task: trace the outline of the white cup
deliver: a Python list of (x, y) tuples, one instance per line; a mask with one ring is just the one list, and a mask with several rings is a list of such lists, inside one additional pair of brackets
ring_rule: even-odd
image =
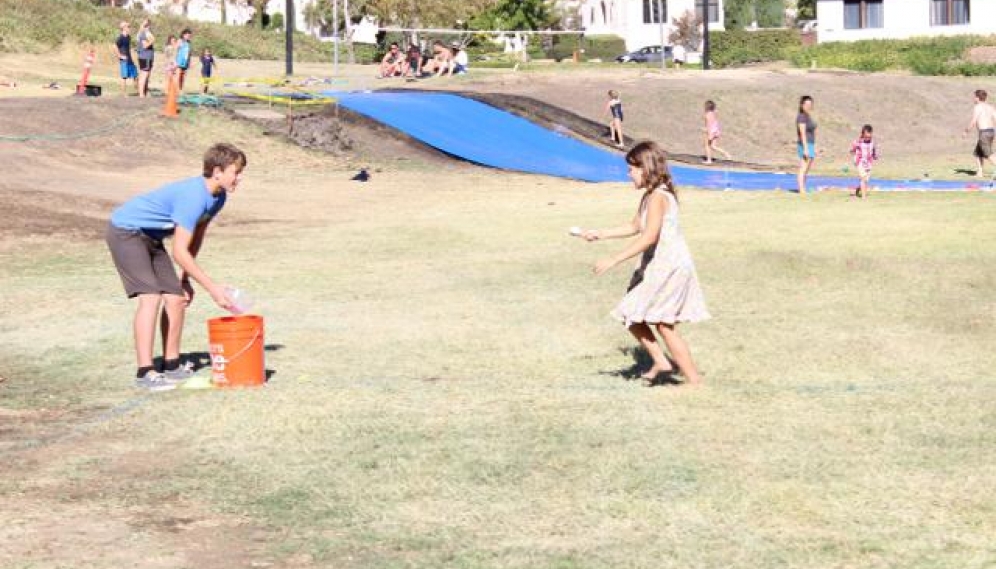
[(246, 292), (234, 287), (225, 287), (229, 297), (233, 303), (228, 310), (237, 315), (243, 314), (251, 310), (254, 304), (253, 300)]

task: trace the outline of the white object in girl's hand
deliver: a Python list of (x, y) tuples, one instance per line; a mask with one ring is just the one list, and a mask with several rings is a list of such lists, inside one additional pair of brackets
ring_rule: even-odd
[(570, 235), (575, 236), (581, 236), (583, 232), (582, 228), (576, 226), (569, 228), (569, 231)]
[(243, 314), (251, 310), (253, 306), (253, 299), (245, 292), (237, 288), (228, 286), (226, 290), (230, 299), (232, 300), (232, 304), (229, 308), (229, 311), (237, 315)]

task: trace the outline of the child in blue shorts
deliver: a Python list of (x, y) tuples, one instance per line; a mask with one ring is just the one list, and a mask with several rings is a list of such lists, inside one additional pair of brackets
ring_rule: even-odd
[[(177, 181), (127, 201), (113, 212), (105, 237), (128, 298), (139, 298), (134, 320), (135, 347), (138, 366), (135, 386), (155, 391), (172, 389), (193, 375), (192, 365), (180, 363), (180, 345), (185, 312), (194, 295), (191, 279), (200, 284), (219, 307), (229, 309), (233, 303), (225, 287), (208, 276), (195, 261), (211, 221), (225, 205), (228, 195), (236, 190), (247, 161), (245, 154), (233, 145), (221, 143), (210, 147), (203, 158), (203, 175)], [(152, 357), (157, 317), (162, 312), (161, 328), (164, 338), (164, 372), (155, 370)], [(171, 236), (172, 260), (163, 241)], [(183, 273), (178, 277), (173, 265), (175, 260)]]
[(119, 25), (120, 33), (115, 42), (115, 47), (119, 63), (119, 69), (121, 80), (122, 94), (127, 96), (127, 84), (128, 80), (132, 80), (137, 87), (138, 71), (132, 58), (131, 47), (130, 23), (122, 21)]
[(795, 122), (797, 139), (797, 153), (799, 160), (799, 167), (797, 175), (797, 187), (800, 195), (806, 195), (806, 180), (817, 155), (816, 136), (817, 124), (812, 115), (814, 101), (811, 96), (806, 95), (800, 98), (798, 114)]

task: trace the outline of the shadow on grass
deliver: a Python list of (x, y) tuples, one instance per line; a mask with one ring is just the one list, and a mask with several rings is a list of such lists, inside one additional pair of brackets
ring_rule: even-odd
[[(190, 362), (193, 366), (193, 371), (196, 373), (206, 368), (211, 367), (211, 357), (209, 352), (190, 352), (181, 355), (181, 360), (185, 362)], [(273, 352), (281, 350), (285, 348), (284, 344), (268, 344), (264, 346), (264, 351), (269, 352)], [(276, 370), (267, 368), (265, 371), (265, 378), (266, 382), (270, 381), (272, 377), (276, 375)], [(154, 359), (153, 364), (158, 369), (163, 369), (164, 362), (162, 357), (158, 357)]]
[(652, 380), (648, 381), (641, 376), (652, 367), (653, 361), (648, 352), (641, 346), (639, 347), (632, 347), (620, 348), (620, 353), (633, 359), (633, 365), (617, 370), (604, 370), (598, 373), (610, 376), (619, 377), (627, 381), (640, 380), (644, 381), (648, 387), (682, 385), (681, 381), (677, 379), (673, 372), (664, 373), (660, 374)]

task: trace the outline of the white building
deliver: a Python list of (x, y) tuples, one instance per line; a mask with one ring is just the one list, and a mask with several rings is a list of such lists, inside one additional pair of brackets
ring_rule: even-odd
[[(627, 49), (634, 50), (644, 47), (661, 44), (661, 23), (664, 22), (664, 44), (669, 43), (668, 38), (673, 28), (672, 22), (682, 16), (685, 12), (698, 10), (700, 14), (703, 0), (561, 0), (557, 5), (568, 15), (566, 24), (572, 28), (584, 28), (586, 35), (616, 35), (623, 38)], [(723, 8), (723, 0), (704, 0), (708, 5), (710, 30), (722, 30), (724, 17)]]
[(968, 34), (996, 34), (996, 0), (817, 0), (818, 42), (851, 41), (866, 39), (901, 39), (919, 36), (934, 36)]
[[(183, 15), (185, 10), (188, 18), (195, 21), (221, 23), (221, 2), (225, 1), (226, 11), (226, 23), (230, 25), (244, 25), (252, 19), (255, 13), (255, 9), (247, 0), (125, 0), (123, 7), (131, 7), (137, 4), (141, 4), (145, 10), (155, 13), (168, 13), (176, 15)], [(318, 0), (295, 0), (295, 11), (296, 15), (295, 28), (299, 31), (309, 31), (305, 23), (303, 13), (307, 4)], [(269, 0), (265, 12), (271, 16), (278, 13), (284, 14), (286, 6), (286, 0)]]

